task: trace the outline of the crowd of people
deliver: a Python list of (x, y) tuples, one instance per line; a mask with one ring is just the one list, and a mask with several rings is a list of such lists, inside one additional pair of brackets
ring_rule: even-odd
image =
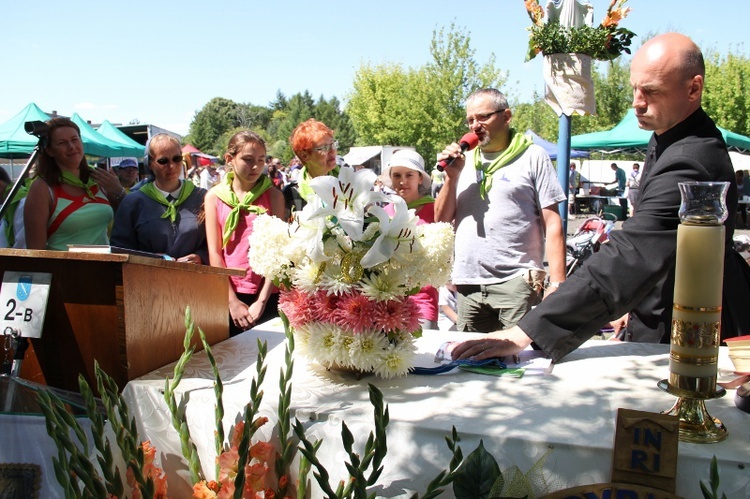
[[(462, 342), (453, 355), (481, 359), (515, 354), (533, 342), (557, 361), (608, 324), (627, 328), (627, 340), (669, 342), (674, 276), (674, 261), (680, 195), (676, 184), (683, 181), (729, 181), (722, 338), (750, 331), (748, 265), (731, 247), (737, 205), (737, 182), (745, 194), (742, 178), (736, 180), (721, 134), (700, 106), (705, 72), (701, 50), (689, 39), (674, 32), (652, 38), (635, 54), (631, 66), (633, 105), (641, 128), (654, 131), (642, 172), (636, 163), (630, 175), (613, 163), (615, 194), (622, 197), (627, 186), (635, 213), (581, 269), (566, 280), (565, 237), (558, 205), (567, 199), (550, 158), (543, 149), (512, 127), (512, 113), (505, 95), (493, 88), (472, 92), (465, 104), (467, 128), (478, 136), (479, 146), (467, 153), (458, 143), (448, 144), (436, 159), (448, 162), (443, 172), (426, 170), (424, 157), (412, 149), (397, 150), (384, 167), (378, 187), (404, 199), (421, 223), (450, 222), (456, 235), (453, 281), (440, 290), (426, 286), (415, 295), (423, 327), (487, 333), (485, 339)], [(57, 118), (49, 121), (50, 129), (22, 207), (25, 247), (32, 249), (66, 250), (68, 244), (108, 244), (164, 255), (179, 262), (246, 269), (245, 277), (232, 277), (228, 291), (230, 331), (236, 335), (277, 314), (278, 290), (249, 267), (247, 254), (254, 218), (263, 212), (287, 220), (315, 195), (310, 183), (316, 177), (339, 174), (335, 130), (312, 118), (296, 126), (289, 139), (296, 158), (286, 167), (268, 154), (263, 138), (250, 131), (237, 132), (230, 140), (221, 165), (186, 166), (179, 139), (167, 134), (156, 135), (146, 144), (148, 178), (137, 183), (138, 164), (124, 159), (111, 171), (87, 166), (78, 127), (69, 119)], [(571, 164), (569, 189), (577, 188), (580, 177)]]

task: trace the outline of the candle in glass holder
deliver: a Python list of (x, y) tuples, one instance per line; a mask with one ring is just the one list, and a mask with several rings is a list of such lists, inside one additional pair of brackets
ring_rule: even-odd
[(680, 217), (682, 222), (677, 231), (677, 240), (674, 297), (671, 330), (670, 361), (670, 383), (673, 387), (701, 392), (705, 395), (712, 395), (715, 388), (720, 335), (723, 278), (725, 229), (723, 223), (727, 215), (725, 199), (729, 184), (725, 182), (687, 182), (678, 184), (682, 195)]

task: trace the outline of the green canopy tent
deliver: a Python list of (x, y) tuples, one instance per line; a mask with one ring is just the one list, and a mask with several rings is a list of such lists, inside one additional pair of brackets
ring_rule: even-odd
[[(613, 152), (622, 152), (635, 150), (643, 152), (647, 147), (653, 132), (639, 128), (634, 109), (630, 109), (619, 123), (610, 130), (578, 135), (571, 137), (571, 147), (578, 149), (589, 149)], [(744, 136), (719, 127), (729, 150), (735, 150), (741, 152), (750, 152), (750, 138)]]
[[(45, 113), (34, 103), (31, 103), (20, 112), (8, 121), (0, 125), (0, 157), (13, 159), (26, 158), (31, 154), (38, 141), (37, 138), (25, 132), (24, 126), (27, 121), (48, 121), (51, 117)], [(84, 146), (84, 152), (89, 155), (102, 157), (121, 156), (144, 156), (144, 147), (136, 143), (132, 144), (127, 144), (112, 140), (98, 133), (84, 120), (77, 113), (70, 119), (77, 124), (81, 130), (81, 136)]]
[(106, 138), (128, 147), (133, 148), (134, 153), (126, 154), (129, 156), (143, 157), (145, 154), (145, 147), (132, 139), (113, 125), (106, 119), (96, 130), (98, 133)]
[(12, 159), (26, 158), (30, 155), (39, 140), (26, 132), (24, 126), (26, 121), (45, 121), (50, 119), (50, 116), (45, 113), (34, 103), (30, 103), (21, 111), (5, 123), (0, 124), (0, 157)]
[(143, 151), (142, 147), (136, 147), (128, 146), (107, 138), (98, 133), (91, 125), (84, 120), (76, 113), (70, 118), (81, 129), (81, 138), (84, 144), (84, 151), (86, 155), (104, 157), (135, 156), (139, 154), (142, 155)]

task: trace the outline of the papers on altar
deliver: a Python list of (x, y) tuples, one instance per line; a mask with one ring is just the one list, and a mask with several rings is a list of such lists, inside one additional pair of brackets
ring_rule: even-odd
[[(546, 375), (551, 373), (554, 365), (551, 359), (545, 356), (543, 352), (539, 350), (534, 350), (530, 347), (516, 355), (505, 357), (500, 359), (505, 365), (504, 369), (494, 366), (460, 366), (461, 369), (477, 373), (498, 376), (504, 376), (521, 377), (525, 375)], [(455, 341), (449, 341), (442, 344), (435, 355), (435, 362), (441, 364), (447, 364), (452, 362), (452, 353), (455, 348), (461, 342)]]

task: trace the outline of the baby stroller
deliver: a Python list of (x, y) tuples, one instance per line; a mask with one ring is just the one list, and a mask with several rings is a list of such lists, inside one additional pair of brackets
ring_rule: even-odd
[(566, 243), (566, 260), (567, 276), (570, 276), (587, 259), (595, 252), (599, 250), (601, 244), (608, 240), (608, 236), (615, 226), (616, 215), (603, 212), (602, 217), (593, 217), (586, 219), (573, 236), (567, 238)]

